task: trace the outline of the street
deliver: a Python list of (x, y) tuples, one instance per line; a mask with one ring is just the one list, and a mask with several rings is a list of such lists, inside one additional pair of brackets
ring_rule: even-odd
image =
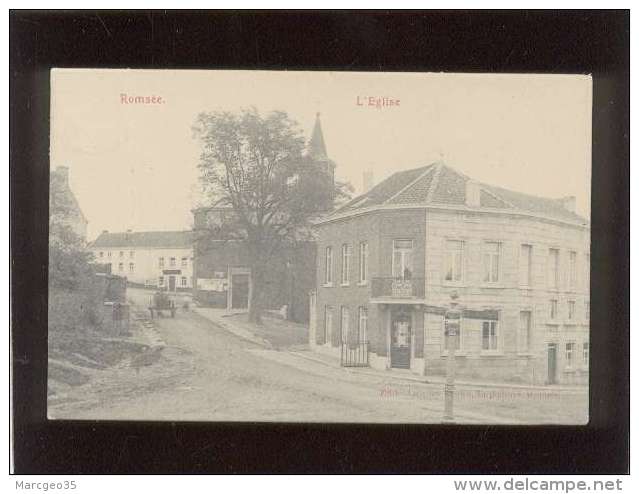
[[(360, 372), (321, 364), (303, 356), (306, 352), (268, 349), (229, 333), (191, 310), (179, 310), (174, 319), (169, 317), (154, 319), (152, 333), (145, 335), (157, 344), (155, 351), (160, 357), (96, 372), (91, 382), (78, 388), (76, 394), (49, 406), (49, 418), (124, 420), (341, 422), (441, 423), (443, 407), (442, 385), (424, 383), (366, 369)], [(486, 390), (458, 387), (454, 420), (462, 423), (584, 423), (587, 419), (587, 391), (564, 393), (554, 391), (533, 393), (515, 390)], [(136, 304), (139, 319), (144, 315), (150, 291), (128, 289), (128, 299)]]

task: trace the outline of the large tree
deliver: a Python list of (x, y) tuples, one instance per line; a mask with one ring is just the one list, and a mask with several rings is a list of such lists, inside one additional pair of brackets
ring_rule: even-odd
[(262, 115), (253, 107), (236, 113), (224, 112), (209, 112), (198, 115), (193, 129), (196, 137), (203, 143), (199, 166), (201, 183), (209, 204), (230, 209), (224, 221), (205, 233), (214, 240), (238, 240), (246, 243), (251, 271), (252, 282), (249, 321), (260, 323), (263, 307), (263, 294), (268, 264), (275, 254), (300, 241), (311, 239), (310, 223), (312, 219), (331, 208), (334, 202), (349, 194), (351, 186), (334, 182), (325, 163), (306, 154), (304, 138), (297, 124), (285, 112), (277, 111)]

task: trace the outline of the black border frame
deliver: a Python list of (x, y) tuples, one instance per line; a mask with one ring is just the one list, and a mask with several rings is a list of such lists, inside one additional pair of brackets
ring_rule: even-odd
[[(629, 469), (629, 248), (629, 11), (290, 11), (286, 12), (188, 11), (14, 11), (9, 12), (10, 62), (10, 217), (13, 401), (15, 474), (156, 473), (627, 473)], [(466, 426), (189, 423), (46, 421), (47, 273), (49, 106), (49, 69), (54, 67), (210, 68), (377, 71), (524, 72), (593, 74), (593, 155), (591, 315), (591, 422), (586, 426)]]

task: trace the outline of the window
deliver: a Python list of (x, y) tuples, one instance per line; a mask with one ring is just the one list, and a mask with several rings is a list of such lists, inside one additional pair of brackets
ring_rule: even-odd
[(99, 257), (102, 258), (104, 257), (104, 252), (100, 251), (102, 252), (99, 252)]
[(445, 281), (454, 282), (461, 282), (463, 278), (463, 256), (464, 244), (462, 241), (452, 240), (446, 240), (446, 262)]
[(558, 302), (556, 299), (552, 299), (551, 301), (550, 299), (550, 319), (553, 320), (557, 319), (558, 313)]
[(569, 289), (574, 291), (576, 287), (577, 279), (576, 281), (577, 273), (577, 253), (574, 251), (570, 251), (569, 256), (569, 271), (568, 273)]
[(584, 278), (585, 284), (585, 289), (589, 291), (590, 285), (590, 277), (591, 263), (590, 254), (588, 254), (584, 257), (586, 257), (585, 262), (585, 274)]
[(176, 265), (176, 259), (175, 257), (171, 257), (170, 260), (170, 267), (175, 267)]
[(583, 343), (582, 351), (583, 365), (588, 368), (589, 362), (589, 345), (588, 341)]
[(160, 257), (159, 260), (159, 268), (164, 268), (164, 257)]
[(164, 284), (164, 277), (162, 276), (161, 275), (158, 279), (158, 284), (159, 286), (163, 286)]
[(590, 316), (590, 304), (589, 302), (585, 302), (584, 304), (585, 318), (587, 320), (589, 320)]
[(408, 280), (412, 278), (413, 265), (412, 264), (412, 260), (413, 240), (394, 240), (393, 245), (392, 270), (392, 276), (397, 279)]
[(519, 276), (519, 282), (520, 286), (530, 286), (532, 277), (532, 246), (527, 244), (522, 244), (520, 251)]
[(572, 368), (574, 364), (574, 355), (575, 343), (573, 342), (567, 342), (565, 346), (565, 360), (566, 360), (565, 364), (566, 368)]
[(124, 257), (124, 251), (120, 251), (119, 253), (119, 257), (121, 258)]
[(134, 258), (135, 253), (134, 251), (130, 251), (129, 253), (129, 257), (132, 258)]
[(325, 342), (331, 342), (333, 329), (332, 330), (333, 322), (333, 308), (327, 305), (325, 308), (325, 319), (324, 323), (325, 331)]
[(498, 346), (497, 339), (497, 321), (483, 321), (482, 326), (482, 350), (497, 350)]
[(351, 254), (350, 250), (350, 246), (347, 244), (343, 244), (342, 248), (341, 269), (341, 285), (349, 285), (350, 260)]
[(341, 309), (341, 328), (340, 326), (341, 342), (345, 344), (348, 340), (349, 326), (349, 311), (348, 307), (342, 306)]
[(118, 266), (118, 270), (120, 271), (124, 271), (124, 263), (119, 263)]
[(332, 251), (332, 247), (328, 246), (330, 247), (326, 247), (325, 256), (325, 275), (324, 279), (325, 285), (331, 285), (333, 280), (332, 278), (333, 274), (333, 266)]
[(569, 320), (573, 320), (575, 317), (575, 309), (576, 305), (575, 301), (568, 301), (568, 318)]
[(368, 311), (366, 307), (359, 307), (359, 322), (358, 326), (359, 342), (363, 342), (367, 341), (367, 329)]
[(187, 277), (183, 276), (182, 278), (181, 276), (181, 285), (182, 287), (186, 287), (187, 285)]
[(129, 272), (133, 273), (134, 271), (134, 263), (129, 263)]
[(107, 257), (111, 258), (112, 256), (112, 252), (110, 251), (108, 252), (107, 253)]
[(499, 281), (500, 245), (498, 242), (485, 242), (483, 255), (484, 271), (483, 281), (489, 283), (495, 283)]
[(181, 267), (187, 267), (188, 263), (188, 258), (186, 257), (182, 257), (181, 260)]
[(549, 270), (548, 277), (549, 275), (548, 282), (549, 287), (554, 289), (558, 289), (559, 285), (559, 250), (554, 248), (549, 250), (549, 255), (548, 266)]
[(366, 283), (368, 278), (368, 242), (361, 242), (359, 246), (359, 283), (362, 284)]
[(520, 317), (519, 332), (518, 343), (519, 351), (523, 353), (529, 352), (531, 348), (532, 327), (531, 326), (532, 319), (531, 315), (531, 311), (520, 311)]

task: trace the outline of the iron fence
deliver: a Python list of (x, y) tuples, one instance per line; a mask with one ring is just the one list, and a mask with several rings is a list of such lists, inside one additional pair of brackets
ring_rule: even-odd
[(368, 341), (359, 341), (357, 342), (345, 342), (341, 343), (340, 364), (344, 367), (369, 367)]

